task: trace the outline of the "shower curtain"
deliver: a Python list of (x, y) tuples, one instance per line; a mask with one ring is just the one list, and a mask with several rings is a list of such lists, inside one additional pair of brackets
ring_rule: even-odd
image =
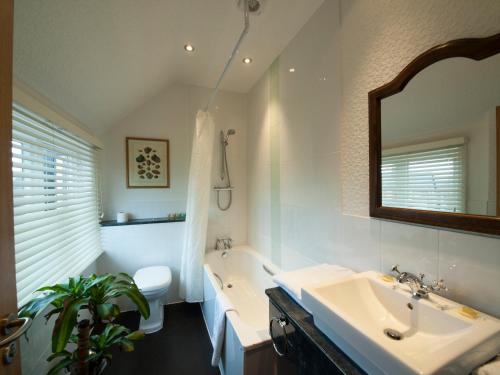
[(186, 217), (186, 226), (180, 276), (180, 296), (188, 302), (199, 302), (203, 300), (203, 267), (207, 233), (209, 204), (211, 189), (211, 178), (214, 138), (215, 133), (213, 120), (209, 112), (199, 111), (196, 118), (196, 125), (194, 133), (189, 174)]

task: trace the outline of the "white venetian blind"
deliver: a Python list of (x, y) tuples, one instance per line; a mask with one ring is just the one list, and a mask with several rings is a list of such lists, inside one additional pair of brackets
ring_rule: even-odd
[(465, 144), (463, 143), (438, 148), (398, 153), (390, 152), (382, 156), (382, 206), (451, 212), (465, 212)]
[(98, 200), (97, 182), (98, 152), (92, 145), (57, 127), (19, 105), (14, 104), (12, 149), (16, 271), (18, 302), (20, 306), (29, 300), (33, 291), (43, 286), (64, 281), (70, 276), (77, 275), (93, 262), (101, 252), (99, 233)]

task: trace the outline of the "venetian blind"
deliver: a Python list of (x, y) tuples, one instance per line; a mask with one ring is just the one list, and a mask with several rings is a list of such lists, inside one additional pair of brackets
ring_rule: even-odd
[(100, 241), (98, 191), (97, 187), (98, 153), (94, 146), (59, 128), (19, 105), (14, 103), (12, 148), (15, 245), (16, 271), (18, 302), (20, 306), (29, 300), (33, 291), (45, 285), (66, 281), (68, 277), (77, 275), (92, 263), (101, 253)]
[(382, 156), (382, 206), (451, 212), (465, 212), (465, 143), (437, 149), (418, 151)]

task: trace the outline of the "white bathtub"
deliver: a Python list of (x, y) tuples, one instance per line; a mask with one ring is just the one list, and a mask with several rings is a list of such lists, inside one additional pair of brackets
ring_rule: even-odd
[(204, 269), (204, 301), (202, 305), (203, 314), (210, 334), (212, 337), (214, 304), (216, 292), (221, 290), (221, 281), (223, 285), (222, 292), (225, 293), (236, 309), (227, 313), (226, 335), (220, 368), (222, 374), (228, 375), (271, 374), (273, 353), (268, 331), (269, 319), (268, 299), (264, 292), (268, 288), (275, 287), (270, 273), (276, 273), (279, 269), (249, 246), (240, 246), (226, 251), (212, 251), (206, 255)]

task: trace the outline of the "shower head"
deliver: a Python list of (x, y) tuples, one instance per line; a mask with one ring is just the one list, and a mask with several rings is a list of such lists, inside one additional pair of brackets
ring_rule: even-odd
[[(248, 10), (250, 13), (259, 14), (261, 10), (262, 4), (264, 0), (247, 0), (248, 4)], [(238, 7), (242, 10), (243, 10), (245, 5), (245, 1), (243, 0), (238, 0)]]
[(257, 0), (248, 0), (248, 7), (250, 12), (257, 12), (260, 8), (260, 2)]
[(228, 129), (226, 133), (222, 130), (220, 131), (221, 141), (222, 142), (224, 146), (228, 146), (229, 142), (228, 143), (229, 137), (230, 136), (236, 134), (236, 131), (233, 129)]

